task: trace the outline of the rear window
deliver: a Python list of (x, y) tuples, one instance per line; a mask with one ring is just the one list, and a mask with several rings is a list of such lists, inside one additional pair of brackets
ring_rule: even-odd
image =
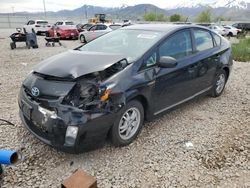
[(46, 21), (37, 21), (37, 24), (46, 25), (49, 23)]
[(74, 25), (74, 23), (72, 22), (65, 22), (65, 25)]
[(205, 30), (197, 29), (195, 30), (194, 31), (194, 35), (196, 47), (197, 52), (198, 51), (202, 51), (213, 48), (214, 47), (213, 42), (212, 36), (211, 36), (210, 32), (209, 32)]
[(113, 30), (115, 30), (121, 28), (121, 25), (110, 25), (109, 27)]

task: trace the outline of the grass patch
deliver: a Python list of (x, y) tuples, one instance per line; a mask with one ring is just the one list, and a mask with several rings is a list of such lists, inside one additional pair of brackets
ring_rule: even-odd
[(243, 38), (245, 39), (240, 39), (239, 43), (235, 44), (232, 44), (232, 49), (234, 60), (239, 61), (245, 62), (250, 61), (250, 38)]

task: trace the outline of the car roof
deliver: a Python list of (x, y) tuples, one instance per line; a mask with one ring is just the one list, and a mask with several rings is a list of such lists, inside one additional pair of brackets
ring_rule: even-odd
[(201, 26), (194, 25), (176, 24), (135, 24), (137, 25), (132, 25), (128, 27), (124, 27), (120, 29), (131, 30), (143, 30), (154, 31), (158, 31), (168, 33), (172, 31), (188, 28), (199, 28), (208, 30), (206, 29), (208, 28)]

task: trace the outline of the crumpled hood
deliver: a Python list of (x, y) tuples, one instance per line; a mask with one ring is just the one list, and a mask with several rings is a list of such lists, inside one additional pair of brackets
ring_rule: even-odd
[(92, 52), (72, 50), (69, 50), (69, 51), (53, 56), (43, 61), (36, 66), (35, 65), (34, 71), (42, 74), (56, 77), (74, 79), (87, 74), (99, 71), (101, 71), (109, 67), (123, 59), (124, 59), (124, 56), (115, 54), (111, 54), (98, 52)]

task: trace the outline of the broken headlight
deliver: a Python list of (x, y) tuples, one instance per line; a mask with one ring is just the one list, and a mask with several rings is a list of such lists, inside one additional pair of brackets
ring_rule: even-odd
[(71, 106), (77, 107), (82, 109), (86, 109), (86, 105), (96, 99), (98, 95), (98, 83), (96, 80), (82, 79), (83, 80), (79, 80), (74, 87), (70, 92), (64, 99), (63, 103), (66, 104), (73, 105)]

